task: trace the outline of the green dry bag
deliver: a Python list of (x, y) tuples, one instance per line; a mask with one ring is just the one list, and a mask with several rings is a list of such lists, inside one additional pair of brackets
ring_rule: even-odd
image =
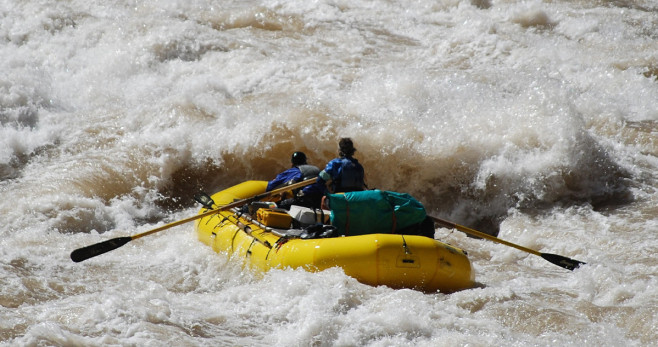
[(421, 223), (426, 217), (426, 212), (423, 205), (408, 194), (388, 191), (374, 190), (358, 191), (341, 194), (328, 194), (329, 206), (331, 213), (331, 224), (337, 227), (340, 234), (349, 236), (379, 233), (392, 233), (410, 226)]

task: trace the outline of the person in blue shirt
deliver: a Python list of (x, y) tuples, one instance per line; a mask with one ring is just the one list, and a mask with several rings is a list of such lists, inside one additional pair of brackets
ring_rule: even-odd
[(330, 193), (348, 192), (355, 191), (361, 191), (367, 189), (364, 179), (364, 170), (362, 165), (353, 157), (355, 150), (351, 138), (341, 138), (339, 142), (339, 157), (332, 160), (326, 165), (325, 169), (319, 173), (317, 183), (325, 186)]
[[(318, 167), (307, 164), (307, 158), (304, 152), (293, 152), (291, 159), (292, 167), (280, 173), (272, 180), (267, 183), (266, 191), (270, 191), (284, 186), (317, 177), (320, 171)], [(293, 198), (284, 200), (279, 203), (279, 207), (288, 208), (293, 204), (308, 207), (314, 207), (319, 208), (322, 196), (324, 195), (324, 186), (316, 182), (301, 189), (301, 191), (296, 192)]]

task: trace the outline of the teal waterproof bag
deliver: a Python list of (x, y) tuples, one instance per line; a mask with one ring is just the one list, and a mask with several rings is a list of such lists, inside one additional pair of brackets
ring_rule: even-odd
[(398, 230), (423, 222), (426, 217), (426, 211), (422, 204), (408, 194), (388, 191), (374, 190), (369, 190), (327, 195), (331, 212), (331, 224), (338, 229), (339, 234), (349, 236), (379, 233), (394, 233)]

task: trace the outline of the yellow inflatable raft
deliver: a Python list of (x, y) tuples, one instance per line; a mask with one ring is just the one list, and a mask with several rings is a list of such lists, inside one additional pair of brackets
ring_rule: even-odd
[[(235, 258), (244, 259), (247, 266), (262, 271), (274, 268), (303, 268), (309, 271), (319, 271), (338, 266), (348, 275), (365, 284), (376, 286), (383, 285), (393, 288), (410, 288), (428, 292), (451, 292), (474, 287), (474, 274), (470, 261), (463, 250), (423, 236), (391, 234), (372, 234), (356, 236), (302, 239), (299, 230), (267, 227), (247, 213), (242, 214), (236, 209), (218, 212), (197, 220), (195, 226), (199, 240), (208, 245), (216, 252), (224, 252)], [(247, 181), (212, 195), (213, 200), (218, 207), (264, 193), (267, 181)], [(207, 208), (199, 211), (206, 214)]]

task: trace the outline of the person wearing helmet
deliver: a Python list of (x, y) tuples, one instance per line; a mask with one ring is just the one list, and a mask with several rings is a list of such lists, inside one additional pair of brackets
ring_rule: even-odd
[[(318, 167), (307, 164), (307, 158), (304, 152), (297, 151), (292, 154), (291, 159), (292, 167), (278, 174), (273, 180), (269, 181), (265, 191), (270, 191), (287, 185), (317, 177), (320, 171)], [(288, 199), (282, 202), (280, 207), (288, 207), (293, 204), (309, 207), (319, 207), (324, 191), (323, 186), (314, 183), (305, 187), (292, 198), (294, 199)]]
[(355, 191), (361, 191), (367, 188), (364, 179), (364, 171), (363, 166), (352, 156), (356, 150), (350, 138), (341, 138), (339, 142), (339, 157), (332, 160), (326, 165), (325, 169), (319, 173), (317, 182), (327, 188), (330, 193), (348, 192)]

